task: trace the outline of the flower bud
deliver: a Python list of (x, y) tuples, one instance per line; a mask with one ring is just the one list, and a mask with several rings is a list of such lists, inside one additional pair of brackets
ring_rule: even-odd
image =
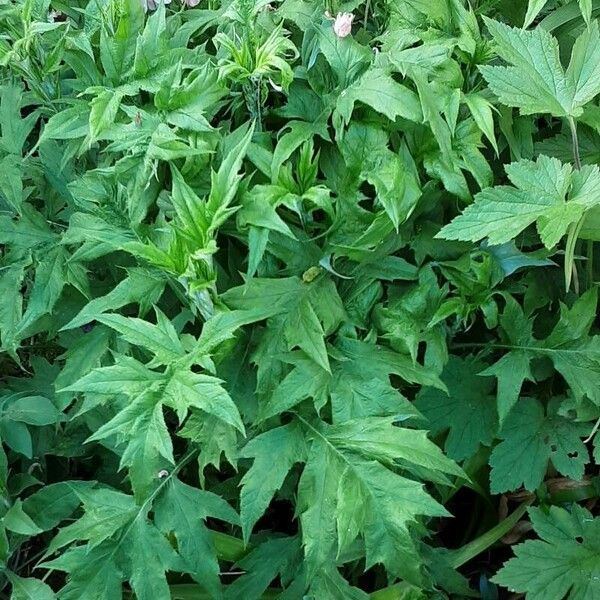
[(344, 38), (351, 34), (352, 23), (354, 19), (354, 15), (351, 13), (346, 12), (342, 13), (338, 13), (336, 17), (334, 22), (333, 29), (337, 37)]

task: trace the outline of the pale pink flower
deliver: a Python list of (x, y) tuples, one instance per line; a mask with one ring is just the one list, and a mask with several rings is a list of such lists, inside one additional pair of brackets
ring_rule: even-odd
[(354, 19), (354, 15), (351, 13), (346, 12), (342, 13), (338, 13), (336, 17), (333, 25), (333, 29), (337, 37), (344, 38), (351, 34), (352, 23)]

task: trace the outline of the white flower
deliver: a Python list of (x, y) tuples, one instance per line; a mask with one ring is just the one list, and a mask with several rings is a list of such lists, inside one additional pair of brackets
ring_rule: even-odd
[(352, 23), (354, 19), (354, 15), (351, 13), (346, 12), (342, 13), (338, 13), (336, 17), (334, 22), (333, 29), (337, 37), (344, 38), (351, 34)]
[(200, 3), (200, 0), (182, 0), (183, 4), (184, 4), (188, 7), (192, 7), (192, 8), (196, 6)]

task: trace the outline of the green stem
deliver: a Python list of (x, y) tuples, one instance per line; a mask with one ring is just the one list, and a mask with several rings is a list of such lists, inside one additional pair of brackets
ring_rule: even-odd
[[(567, 251), (565, 257), (565, 280), (567, 292), (570, 286), (571, 274), (574, 280), (576, 293), (578, 293), (578, 281), (576, 267), (574, 259), (575, 246), (577, 241), (577, 236), (583, 224), (584, 217), (575, 225), (575, 233), (572, 238), (567, 240)], [(568, 121), (571, 133), (572, 147), (573, 152), (574, 166), (576, 170), (580, 170), (582, 165), (581, 160), (579, 143), (576, 123), (573, 117), (569, 117)], [(586, 269), (588, 284), (591, 280), (590, 272), (590, 268), (591, 261), (589, 261)], [(593, 242), (588, 242), (588, 253), (590, 253), (590, 244), (592, 244), (592, 248), (591, 252), (593, 252)]]
[(564, 270), (566, 291), (569, 290), (572, 276), (576, 293), (578, 294), (579, 292), (578, 278), (575, 263), (575, 256), (576, 244), (580, 230), (583, 225), (585, 217), (583, 215), (576, 223), (572, 224), (569, 228), (565, 250), (565, 261)]
[(574, 162), (575, 169), (580, 170), (582, 165), (581, 164), (580, 152), (579, 145), (576, 122), (572, 117), (569, 117), (568, 120), (571, 133)]
[(533, 498), (522, 503), (512, 514), (503, 520), (494, 527), (479, 537), (451, 553), (451, 564), (453, 568), (458, 568), (474, 558), (483, 552), (512, 530), (517, 523), (525, 513), (529, 505), (533, 502)]
[(593, 251), (594, 247), (593, 240), (587, 240), (587, 254), (586, 271), (587, 285), (590, 289), (593, 285)]

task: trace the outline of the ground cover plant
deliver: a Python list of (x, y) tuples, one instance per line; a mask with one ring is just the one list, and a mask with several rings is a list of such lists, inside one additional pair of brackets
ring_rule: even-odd
[(473, 597), (589, 600), (600, 597), (600, 478), (600, 336), (596, 316), (600, 226), (600, 3), (595, 0), (278, 0), (0, 0), (0, 597), (18, 600), (216, 599), (411, 600)]

